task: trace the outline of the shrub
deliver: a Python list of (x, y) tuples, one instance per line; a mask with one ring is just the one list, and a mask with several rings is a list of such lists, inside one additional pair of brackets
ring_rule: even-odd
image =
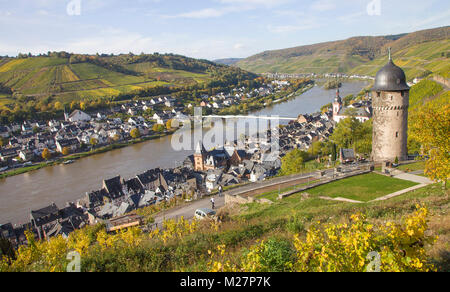
[(295, 216), (291, 217), (286, 225), (286, 230), (290, 231), (292, 233), (300, 233), (306, 230), (305, 229), (305, 228), (303, 220), (298, 216)]
[(293, 263), (295, 259), (295, 253), (289, 241), (285, 239), (270, 238), (267, 242), (262, 241), (259, 245), (255, 245), (243, 256), (242, 263), (243, 270), (247, 272), (285, 272), (292, 271)]

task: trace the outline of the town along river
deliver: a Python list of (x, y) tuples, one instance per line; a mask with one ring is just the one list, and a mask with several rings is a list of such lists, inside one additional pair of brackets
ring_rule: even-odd
[[(178, 166), (190, 155), (195, 151), (176, 151), (172, 149), (170, 135), (162, 138), (141, 143), (104, 153), (83, 158), (70, 165), (60, 165), (43, 168), (39, 170), (15, 176), (0, 180), (0, 225), (10, 222), (14, 224), (28, 222), (30, 211), (44, 207), (54, 202), (61, 208), (65, 206), (66, 202), (75, 202), (88, 192), (100, 189), (103, 180), (119, 175), (127, 179), (153, 168), (169, 168)], [(334, 90), (327, 91), (317, 86), (300, 96), (283, 103), (279, 103), (251, 114), (265, 116), (276, 115), (282, 117), (296, 117), (300, 114), (318, 112), (322, 106), (333, 101), (335, 94)], [(341, 96), (359, 93), (361, 89), (367, 86), (367, 82), (344, 83), (341, 89)]]

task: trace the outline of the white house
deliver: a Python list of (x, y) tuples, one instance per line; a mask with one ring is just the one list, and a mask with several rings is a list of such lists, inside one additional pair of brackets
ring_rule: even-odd
[(79, 110), (75, 110), (70, 116), (69, 114), (68, 120), (71, 122), (87, 122), (91, 120), (91, 116)]

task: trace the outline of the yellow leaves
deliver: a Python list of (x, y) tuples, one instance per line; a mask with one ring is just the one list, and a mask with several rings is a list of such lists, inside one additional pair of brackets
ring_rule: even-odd
[(166, 243), (171, 239), (180, 239), (186, 235), (194, 233), (198, 228), (198, 222), (194, 220), (190, 223), (182, 217), (177, 221), (173, 219), (171, 220), (164, 221), (163, 226), (163, 230), (160, 236), (164, 243)]
[[(216, 252), (218, 252), (218, 254), (216, 254), (210, 250), (208, 250), (208, 254), (210, 255), (210, 260), (207, 265), (209, 273), (210, 272), (234, 272), (238, 271), (237, 267), (231, 263), (228, 259), (226, 261), (224, 258), (226, 247), (225, 245), (218, 245), (216, 248)], [(219, 256), (223, 259), (220, 261), (213, 259), (217, 257), (218, 257)]]
[(108, 235), (105, 230), (104, 229), (97, 233), (97, 241), (101, 249), (104, 250), (109, 246), (108, 243)]
[(442, 104), (438, 102), (430, 102), (423, 106), (413, 113), (411, 120), (411, 136), (421, 144), (423, 148), (424, 154), (428, 154), (430, 158), (427, 162), (425, 172), (427, 176), (434, 180), (439, 180), (446, 182), (450, 176), (450, 137), (449, 133), (450, 125), (450, 105), (447, 99), (447, 103)]
[(216, 220), (210, 220), (210, 228), (215, 231), (218, 232), (220, 228), (221, 224), (221, 222)]
[(297, 252), (297, 262), (295, 266), (297, 271), (364, 271), (369, 262), (366, 258), (371, 251), (378, 251), (382, 260), (381, 267), (383, 271), (424, 271), (435, 268), (428, 264), (423, 244), (434, 242), (435, 238), (424, 236), (427, 229), (426, 217), (429, 212), (424, 206), (416, 206), (416, 212), (404, 218), (403, 223), (399, 225), (390, 222), (376, 227), (372, 224), (368, 224), (364, 216), (360, 214), (351, 215), (352, 224), (328, 225), (319, 229), (312, 227), (308, 232), (305, 241), (300, 240), (299, 236), (294, 236), (294, 246)]
[(87, 230), (85, 229), (80, 229), (82, 230), (78, 230), (71, 234), (69, 238), (68, 245), (70, 249), (74, 249), (76, 251), (81, 255), (83, 255), (86, 253), (92, 242)]
[(128, 230), (124, 230), (118, 234), (120, 234), (120, 237), (126, 245), (135, 247), (139, 245), (142, 241), (142, 236), (141, 238), (142, 230), (136, 227), (132, 227), (134, 228), (129, 228)]

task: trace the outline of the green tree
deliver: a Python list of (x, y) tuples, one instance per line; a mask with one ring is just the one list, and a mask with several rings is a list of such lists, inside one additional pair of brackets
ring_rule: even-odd
[(332, 162), (335, 162), (337, 159), (337, 148), (335, 143), (332, 143), (332, 149), (331, 158)]
[(0, 237), (0, 259), (4, 257), (5, 257), (8, 263), (10, 263), (15, 260), (16, 260), (16, 255), (13, 247), (10, 241), (6, 239), (4, 239)]
[(300, 173), (305, 167), (305, 162), (308, 158), (308, 153), (305, 152), (298, 149), (294, 149), (288, 153), (282, 159), (282, 165), (280, 174), (283, 175), (288, 175)]
[(447, 182), (450, 177), (450, 104), (443, 98), (443, 103), (438, 100), (428, 103), (414, 112), (411, 119), (411, 130), (412, 138), (418, 141), (422, 146), (423, 152), (429, 155), (429, 159), (426, 163), (425, 174), (434, 180), (443, 182), (445, 187), (447, 186)]
[(340, 121), (334, 131), (330, 139), (332, 141), (340, 148), (345, 148), (347, 149), (352, 148), (356, 150), (356, 152), (366, 154), (371, 152), (372, 144), (372, 119), (364, 123), (359, 122), (356, 118), (350, 117)]
[(159, 132), (159, 133), (164, 131), (164, 126), (160, 124), (154, 124), (152, 130), (155, 132)]

